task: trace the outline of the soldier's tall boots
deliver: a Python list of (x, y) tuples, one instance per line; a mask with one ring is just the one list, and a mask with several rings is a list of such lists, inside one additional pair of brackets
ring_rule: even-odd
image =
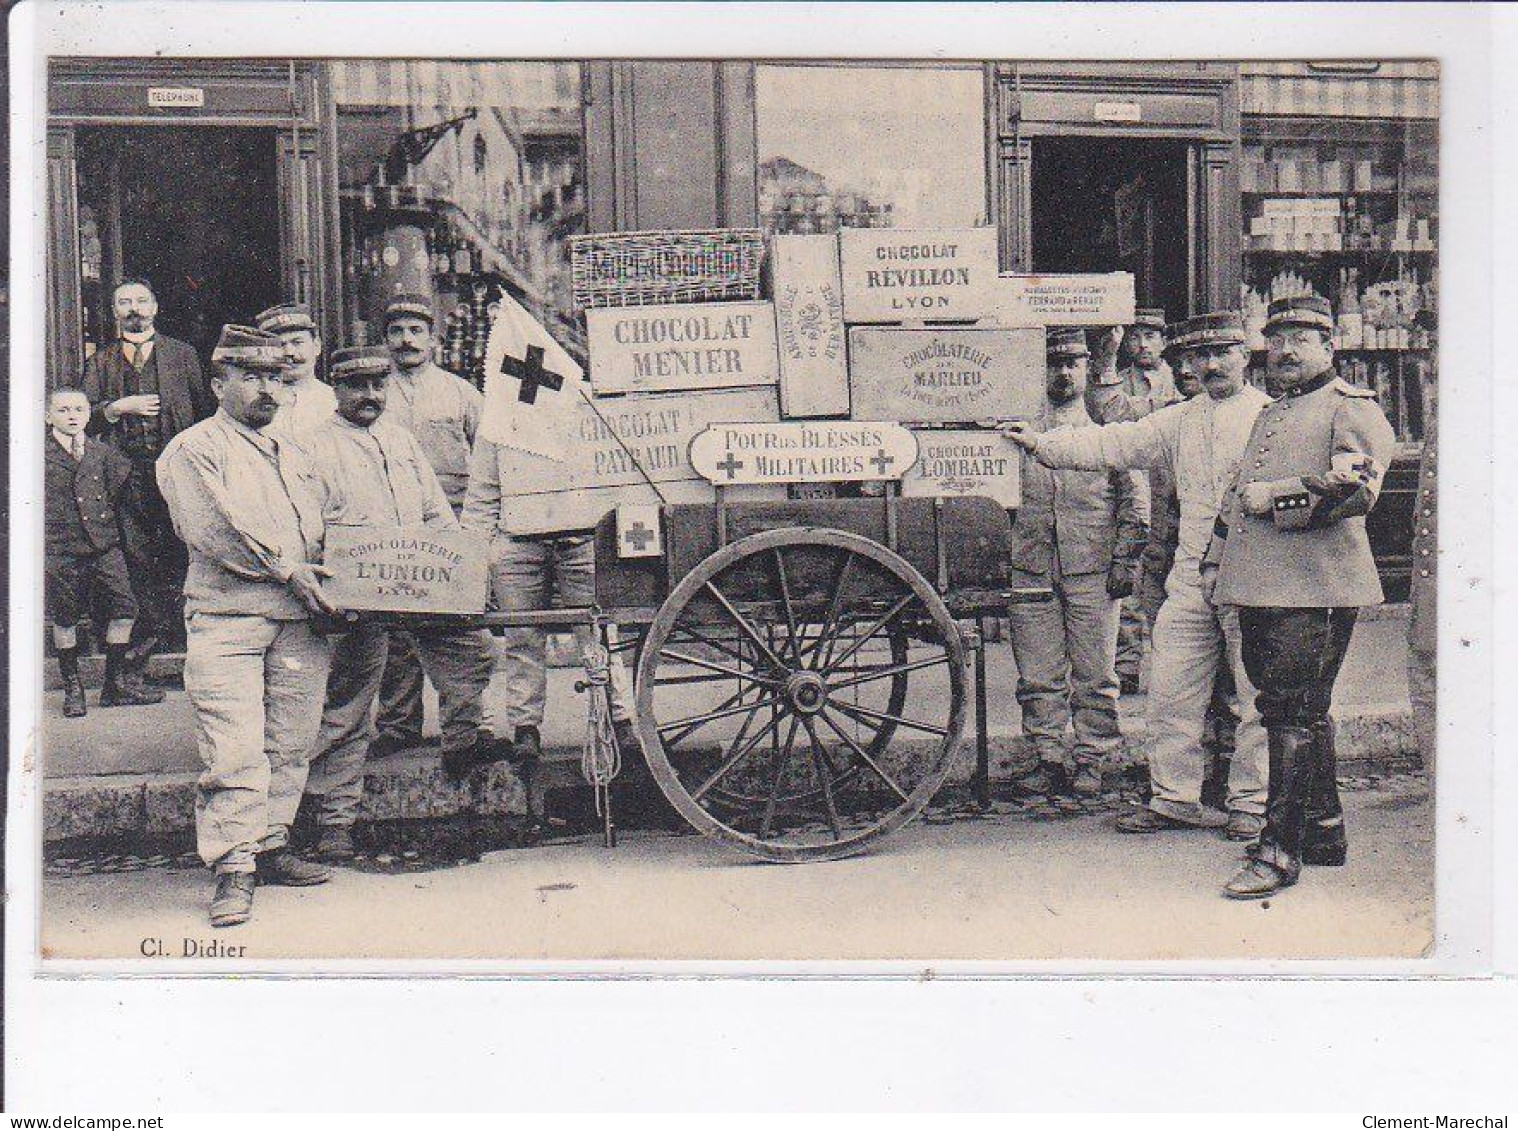
[(1250, 853), (1246, 863), (1224, 888), (1224, 895), (1237, 899), (1263, 898), (1297, 882), (1301, 870), (1307, 799), (1315, 758), (1313, 731), (1296, 725), (1268, 728), (1269, 782), (1265, 826), (1256, 849)]
[(1314, 763), (1307, 801), (1302, 858), (1305, 864), (1317, 866), (1342, 866), (1347, 858), (1347, 838), (1342, 807), (1337, 788), (1336, 737), (1333, 719), (1325, 717), (1314, 723), (1312, 730), (1314, 741)]
[(78, 663), (78, 648), (57, 649), (57, 657), (61, 674), (64, 697), (62, 710), (65, 717), (81, 717), (87, 714), (85, 691), (79, 672)]
[(161, 702), (165, 695), (161, 689), (149, 688), (138, 682), (130, 673), (127, 658), (127, 643), (106, 645), (106, 662), (99, 702), (102, 707), (145, 705)]

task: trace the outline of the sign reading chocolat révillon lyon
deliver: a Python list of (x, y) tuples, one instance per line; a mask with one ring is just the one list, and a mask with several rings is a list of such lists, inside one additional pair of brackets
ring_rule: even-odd
[(597, 393), (660, 392), (776, 384), (780, 378), (773, 307), (767, 302), (734, 302), (596, 309), (586, 310), (591, 385)]
[(990, 314), (998, 271), (997, 233), (993, 227), (966, 229), (924, 230), (892, 229), (845, 229), (839, 234), (845, 320), (850, 323), (977, 319)]
[(1135, 313), (1135, 276), (1125, 271), (1104, 274), (1012, 275), (1000, 276), (996, 282), (994, 316), (1001, 325), (1015, 327), (1056, 326), (1114, 326), (1132, 324)]
[(918, 461), (902, 482), (902, 496), (989, 497), (1008, 509), (1020, 507), (1021, 452), (1011, 441), (992, 431), (955, 429), (925, 430), (914, 432), (918, 446)]
[(488, 588), (488, 543), (485, 537), (476, 532), (453, 529), (442, 530), (423, 527), (330, 527), (326, 531), (324, 564), (333, 575), (322, 583), (324, 591), (339, 609), (471, 615), (485, 612)]
[(917, 447), (912, 434), (898, 424), (885, 422), (817, 421), (762, 424), (723, 424), (711, 426), (693, 439), (690, 450), (691, 467), (716, 486), (803, 482), (852, 482), (900, 479), (916, 461)]
[(1040, 329), (896, 329), (860, 327), (850, 330), (852, 408), (855, 417), (918, 423), (959, 423), (1034, 416), (1042, 405), (1045, 373), (1044, 332)]

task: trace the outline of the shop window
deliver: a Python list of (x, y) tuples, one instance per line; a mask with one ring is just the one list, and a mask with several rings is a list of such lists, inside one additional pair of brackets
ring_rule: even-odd
[(485, 343), (494, 304), (504, 290), (521, 302), (573, 353), (584, 356), (583, 334), (575, 317), (569, 282), (568, 237), (585, 230), (584, 151), (579, 64), (566, 62), (455, 62), (366, 60), (335, 63), (346, 334), (349, 342), (377, 342), (384, 305), (396, 292), (415, 291), (432, 295), (439, 318), (439, 364), (482, 384)]
[(841, 66), (760, 65), (756, 73), (756, 106), (759, 167), (759, 209), (762, 223), (772, 232), (825, 233), (844, 227), (967, 227), (987, 223), (983, 71), (979, 67)]

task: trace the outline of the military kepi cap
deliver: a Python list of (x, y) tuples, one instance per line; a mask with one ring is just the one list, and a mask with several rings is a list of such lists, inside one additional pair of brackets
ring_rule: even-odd
[(1279, 328), (1290, 326), (1305, 326), (1319, 329), (1329, 334), (1333, 333), (1335, 326), (1331, 305), (1327, 299), (1317, 295), (1310, 295), (1275, 300), (1268, 308), (1265, 332), (1270, 333)]
[(281, 341), (277, 335), (252, 327), (230, 324), (224, 326), (211, 356), (213, 363), (254, 371), (271, 372), (282, 371), (290, 367)]
[(263, 311), (256, 316), (255, 323), (260, 330), (275, 334), (302, 330), (317, 333), (317, 327), (310, 306), (299, 303), (289, 303), (274, 306)]
[(1170, 348), (1177, 350), (1183, 350), (1218, 345), (1243, 345), (1247, 339), (1242, 318), (1237, 311), (1221, 311), (1207, 313), (1183, 320), (1171, 328)]
[(1133, 323), (1133, 327), (1153, 329), (1164, 333), (1167, 329), (1164, 310), (1159, 308), (1136, 308)]
[(1056, 356), (1089, 356), (1089, 351), (1084, 330), (1079, 328), (1049, 328), (1046, 333), (1046, 355), (1051, 357)]
[(389, 374), (391, 363), (389, 352), (382, 347), (370, 346), (340, 348), (332, 353), (330, 361), (330, 375), (332, 383), (336, 384), (352, 379)]
[(393, 319), (404, 317), (419, 318), (432, 325), (436, 322), (431, 299), (426, 295), (415, 293), (404, 293), (396, 296), (387, 304), (384, 316), (384, 322), (387, 327)]

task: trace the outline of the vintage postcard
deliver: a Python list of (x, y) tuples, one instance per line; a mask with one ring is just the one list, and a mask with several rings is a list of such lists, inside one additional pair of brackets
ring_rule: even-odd
[(150, 973), (271, 969), (612, 969), (604, 963), (1022, 964), (1088, 971), (1130, 962), (1438, 961), (1435, 866), (1441, 339), (1446, 251), (1444, 62), (1415, 53), (1324, 59), (1306, 36), (1290, 57), (1118, 58), (759, 52), (575, 54), (372, 44), (124, 51), (84, 32), (48, 42), (25, 123), (40, 155), (32, 199), (31, 383), (10, 402), (40, 492), (25, 547), (38, 741), (21, 791), (35, 803), (39, 957), (46, 969)]

